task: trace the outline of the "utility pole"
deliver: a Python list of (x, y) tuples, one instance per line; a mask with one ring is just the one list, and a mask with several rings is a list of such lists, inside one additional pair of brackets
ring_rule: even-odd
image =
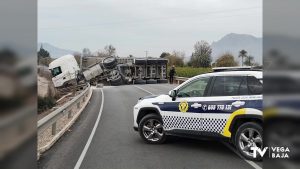
[(146, 59), (148, 59), (148, 51), (145, 51), (146, 55)]

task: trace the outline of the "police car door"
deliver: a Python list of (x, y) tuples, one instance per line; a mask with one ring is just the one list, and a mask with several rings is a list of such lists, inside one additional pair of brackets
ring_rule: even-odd
[(200, 77), (183, 86), (177, 90), (177, 95), (176, 100), (165, 104), (165, 107), (167, 111), (163, 111), (162, 114), (164, 125), (165, 132), (166, 131), (178, 133), (179, 131), (180, 133), (189, 131), (200, 131), (202, 127), (201, 118), (201, 107), (203, 102), (205, 102), (209, 84), (211, 80), (211, 77)]
[(230, 137), (231, 135), (228, 129), (231, 121), (235, 115), (243, 114), (246, 106), (248, 108), (254, 107), (258, 105), (260, 101), (251, 98), (248, 88), (247, 81), (247, 75), (243, 76), (239, 75), (240, 76), (217, 76), (213, 78), (211, 85), (205, 105), (202, 103), (202, 122), (203, 126), (202, 130), (208, 133), (218, 135), (222, 135), (226, 137)]

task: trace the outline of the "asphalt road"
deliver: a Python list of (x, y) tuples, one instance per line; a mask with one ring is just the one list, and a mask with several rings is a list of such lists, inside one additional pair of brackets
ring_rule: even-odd
[[(170, 137), (165, 144), (159, 145), (153, 145), (145, 144), (137, 132), (133, 131), (133, 114), (132, 110), (138, 99), (151, 93), (156, 94), (166, 93), (176, 86), (165, 84), (157, 84), (155, 85), (140, 85), (136, 86), (132, 85), (113, 87), (104, 87), (103, 91), (104, 95), (104, 101), (101, 113), (101, 117), (98, 125), (95, 125), (101, 107), (102, 99), (101, 89), (94, 89), (90, 102), (79, 118), (67, 134), (60, 139), (50, 150), (43, 154), (39, 162), (39, 168), (56, 169), (63, 169), (73, 168), (80, 163), (80, 169), (163, 169), (181, 169), (185, 168), (190, 169), (194, 168), (213, 169), (219, 168), (226, 169), (247, 169), (260, 168), (262, 163), (247, 162), (239, 156), (227, 145), (220, 141), (206, 140), (196, 140), (184, 138)], [(82, 161), (78, 162), (80, 158), (81, 156)], [(95, 132), (92, 132), (95, 126)], [(93, 137), (89, 139), (92, 133)], [(84, 149), (88, 150), (85, 153)]]

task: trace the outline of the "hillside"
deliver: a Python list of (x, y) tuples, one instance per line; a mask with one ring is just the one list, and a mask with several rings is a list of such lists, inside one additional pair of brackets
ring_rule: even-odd
[(64, 55), (71, 54), (75, 53), (76, 51), (64, 49), (54, 46), (48, 43), (38, 43), (38, 51), (40, 48), (42, 44), (43, 46), (43, 48), (49, 52), (51, 57), (53, 58), (57, 58)]
[(251, 35), (230, 33), (226, 35), (219, 40), (211, 44), (212, 50), (212, 56), (214, 61), (222, 54), (226, 52), (230, 52), (231, 53), (237, 58), (240, 50), (243, 49), (247, 51), (249, 55), (253, 56), (255, 59), (255, 61), (261, 64), (262, 62), (262, 38), (259, 38)]

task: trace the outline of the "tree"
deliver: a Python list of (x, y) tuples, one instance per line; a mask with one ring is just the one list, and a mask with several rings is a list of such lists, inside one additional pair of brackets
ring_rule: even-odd
[(38, 58), (38, 64), (41, 65), (49, 66), (50, 62), (51, 64), (52, 58), (50, 57), (50, 53), (46, 50), (44, 49), (42, 45), (41, 45), (40, 49), (37, 54)]
[(173, 58), (174, 62), (173, 64), (170, 63), (170, 65), (173, 65), (180, 66), (180, 67), (184, 66), (184, 61), (185, 53), (180, 51), (176, 51), (174, 50), (171, 55), (171, 58)]
[(237, 57), (242, 58), (242, 67), (244, 64), (244, 58), (248, 57), (247, 56), (247, 51), (243, 49), (244, 50), (242, 50), (239, 52), (239, 56)]
[(40, 49), (37, 54), (38, 54), (39, 59), (40, 58), (43, 58), (50, 57), (50, 55), (48, 51), (43, 48), (43, 45), (41, 45)]
[(194, 46), (194, 51), (191, 57), (190, 63), (189, 64), (194, 67), (210, 67), (211, 65), (212, 60), (211, 55), (212, 51), (211, 47), (208, 42), (204, 41), (199, 41), (201, 42), (196, 42), (196, 44)]
[(130, 54), (129, 57), (129, 58), (133, 58), (134, 56)]
[(247, 66), (253, 66), (254, 64), (254, 57), (250, 55), (246, 57), (246, 59), (243, 64)]
[(163, 52), (160, 56), (160, 58), (165, 58), (171, 55), (171, 54), (167, 52)]
[(86, 48), (85, 47), (82, 51), (82, 56), (84, 57), (88, 57), (92, 56), (90, 49)]
[(104, 46), (106, 47), (104, 48), (107, 55), (110, 56), (115, 56), (116, 52), (116, 48), (112, 45), (106, 45), (108, 46)]
[(98, 51), (96, 56), (99, 57), (103, 57), (103, 58), (108, 56), (106, 52), (102, 51)]
[(184, 52), (176, 51), (175, 50), (171, 53), (173, 54), (167, 53), (167, 55), (163, 58), (168, 59), (168, 65), (175, 65), (180, 67), (184, 66), (184, 62), (183, 60), (185, 55)]
[(238, 64), (235, 60), (233, 55), (230, 53), (226, 53), (222, 55), (216, 60), (215, 65), (215, 66), (220, 67), (226, 67), (237, 66)]

